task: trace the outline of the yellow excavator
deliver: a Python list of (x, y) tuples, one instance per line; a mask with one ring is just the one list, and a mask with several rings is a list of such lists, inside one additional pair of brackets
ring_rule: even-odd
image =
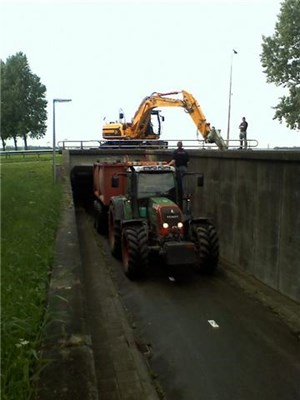
[[(197, 101), (191, 94), (184, 90), (175, 92), (163, 93), (155, 92), (144, 98), (137, 110), (131, 122), (127, 124), (122, 111), (119, 115), (119, 122), (111, 122), (103, 126), (102, 135), (104, 139), (115, 140), (120, 143), (124, 140), (128, 141), (137, 140), (156, 140), (160, 138), (161, 128), (161, 122), (165, 120), (160, 114), (160, 110), (157, 110), (157, 107), (181, 107), (188, 113), (193, 120), (197, 128), (197, 137), (200, 132), (206, 143), (215, 143), (220, 150), (224, 150), (228, 147), (219, 132), (207, 122), (203, 112)], [(156, 115), (157, 121), (157, 130), (155, 133), (151, 117)], [(182, 98), (178, 98), (168, 97), (175, 95), (182, 95)]]

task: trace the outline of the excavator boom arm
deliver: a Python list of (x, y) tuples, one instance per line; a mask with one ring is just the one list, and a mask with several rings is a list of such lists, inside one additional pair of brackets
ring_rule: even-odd
[[(200, 106), (195, 98), (191, 94), (183, 90), (179, 92), (159, 93), (155, 92), (150, 96), (143, 100), (134, 116), (131, 127), (130, 128), (132, 132), (136, 132), (136, 138), (140, 135), (142, 129), (145, 128), (150, 119), (152, 109), (159, 107), (181, 107), (191, 116), (199, 132), (200, 132), (204, 139), (206, 139), (211, 131), (210, 124), (206, 122), (205, 116)], [(176, 98), (166, 97), (172, 95), (177, 95), (182, 93), (182, 99), (174, 99)]]

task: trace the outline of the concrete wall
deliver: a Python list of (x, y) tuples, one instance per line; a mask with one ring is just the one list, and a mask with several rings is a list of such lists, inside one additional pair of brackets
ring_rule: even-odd
[[(199, 150), (191, 149), (189, 171), (202, 172), (204, 176), (204, 188), (191, 187), (194, 215), (207, 216), (213, 218), (219, 234), (221, 261), (238, 269), (242, 269), (276, 290), (300, 303), (300, 153), (294, 152), (264, 151), (239, 151), (235, 150), (222, 152), (215, 150)], [(123, 151), (115, 151), (113, 156), (101, 151), (80, 152), (75, 151), (70, 153), (69, 166), (80, 165), (91, 165), (97, 160), (108, 160), (112, 157), (122, 159)], [(171, 150), (155, 151), (127, 150), (130, 159), (145, 159), (145, 152), (148, 159), (171, 160)]]
[(268, 285), (296, 301), (300, 302), (300, 154), (289, 153), (250, 151), (229, 151), (225, 153), (213, 152), (191, 152), (190, 171), (204, 172), (204, 188), (193, 188), (195, 197), (194, 210), (195, 214), (208, 215), (214, 219), (219, 235), (221, 250), (221, 257), (224, 262), (246, 271)]

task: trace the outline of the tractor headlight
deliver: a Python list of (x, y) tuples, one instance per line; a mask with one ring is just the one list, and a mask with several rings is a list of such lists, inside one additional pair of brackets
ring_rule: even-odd
[(179, 228), (177, 229), (182, 229), (183, 227), (183, 223), (182, 222), (178, 222), (177, 227)]
[(169, 226), (169, 224), (165, 222), (164, 222), (162, 226), (163, 226), (164, 229), (167, 229)]

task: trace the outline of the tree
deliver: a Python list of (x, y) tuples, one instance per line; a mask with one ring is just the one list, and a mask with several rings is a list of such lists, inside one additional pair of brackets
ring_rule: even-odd
[(273, 83), (277, 86), (281, 86), (286, 89), (287, 94), (281, 97), (279, 104), (274, 107), (276, 111), (273, 119), (278, 119), (282, 124), (283, 118), (290, 129), (300, 129), (300, 0), (284, 0), (281, 4), (280, 14), (278, 16), (278, 21), (275, 25), (275, 32), (273, 36), (269, 37), (263, 36), (262, 51), (260, 56), (262, 65), (267, 76), (267, 82)]
[(28, 148), (27, 143), (28, 137), (39, 139), (44, 136), (46, 131), (47, 110), (46, 112), (47, 102), (45, 98), (46, 88), (40, 81), (39, 77), (31, 72), (26, 56), (21, 51), (15, 55), (8, 58), (6, 62), (1, 61), (1, 137), (4, 150), (6, 139), (13, 138), (15, 145), (15, 149), (17, 149), (17, 142), (18, 138), (23, 138), (25, 150)]
[[(4, 151), (6, 148), (6, 141), (9, 137), (9, 133), (10, 129), (8, 125), (8, 121), (6, 117), (7, 123), (3, 123), (3, 117), (9, 113), (8, 106), (8, 102), (3, 103), (1, 98), (1, 135), (2, 147)], [(5, 64), (1, 59), (1, 93), (3, 98), (3, 91), (5, 86), (6, 86), (4, 82), (5, 82), (4, 74), (5, 72)], [(7, 95), (5, 96), (8, 96), (8, 92)]]

